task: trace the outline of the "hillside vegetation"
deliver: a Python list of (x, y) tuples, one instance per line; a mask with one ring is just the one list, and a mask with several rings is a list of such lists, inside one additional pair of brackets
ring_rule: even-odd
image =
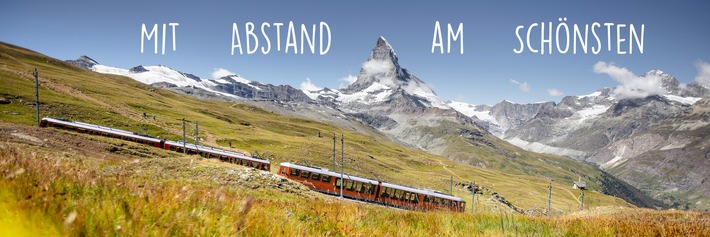
[[(392, 143), (382, 136), (365, 135), (319, 122), (280, 115), (254, 107), (240, 104), (201, 100), (144, 85), (129, 78), (94, 73), (28, 50), (2, 43), (0, 47), (0, 95), (11, 103), (0, 105), (3, 143), (0, 147), (0, 204), (7, 213), (0, 216), (0, 228), (9, 233), (36, 235), (72, 234), (107, 235), (117, 232), (157, 235), (181, 234), (224, 235), (280, 235), (329, 233), (333, 235), (385, 235), (467, 233), (474, 228), (482, 234), (539, 233), (561, 234), (570, 233), (601, 235), (621, 230), (638, 231), (646, 228), (653, 233), (672, 231), (707, 233), (707, 214), (679, 212), (651, 212), (658, 215), (655, 227), (638, 225), (628, 216), (652, 211), (639, 210), (595, 218), (600, 222), (581, 229), (576, 223), (587, 217), (562, 216), (579, 209), (578, 190), (571, 189), (571, 182), (583, 175), (591, 189), (585, 193), (585, 208), (592, 210), (627, 210), (633, 206), (620, 199), (602, 194), (602, 181), (608, 176), (593, 167), (559, 157), (529, 153), (505, 144), (496, 144), (500, 150), (481, 149), (484, 155), (501, 160), (495, 167), (479, 168)], [(201, 143), (258, 155), (271, 160), (273, 172), (283, 160), (331, 168), (333, 134), (345, 134), (345, 172), (415, 187), (449, 192), (449, 178), (454, 178), (453, 194), (466, 199), (470, 212), (471, 196), (466, 186), (473, 181), (483, 189), (482, 195), (477, 195), (475, 214), (438, 212), (428, 213), (404, 211), (365, 204), (345, 202), (308, 191), (299, 185), (234, 165), (177, 154), (139, 145), (51, 129), (30, 128), (34, 123), (34, 79), (31, 72), (36, 68), (40, 73), (41, 115), (99, 124), (174, 140), (181, 139), (182, 118), (199, 122)], [(552, 219), (520, 216), (499, 201), (505, 199), (523, 213), (541, 215), (547, 205), (548, 177), (553, 179)], [(619, 229), (593, 228), (610, 223), (618, 223)], [(193, 124), (188, 124), (188, 134), (194, 134)], [(535, 172), (530, 172), (529, 165), (536, 165)], [(682, 222), (666, 228), (666, 223)], [(35, 228), (39, 233), (23, 232)]]

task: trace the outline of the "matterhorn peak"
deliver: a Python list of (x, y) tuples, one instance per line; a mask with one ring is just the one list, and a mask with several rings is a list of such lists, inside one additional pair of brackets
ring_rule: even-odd
[(356, 81), (345, 89), (341, 90), (344, 94), (349, 95), (362, 94), (363, 98), (350, 96), (346, 101), (358, 101), (370, 103), (386, 101), (393, 95), (404, 95), (410, 97), (416, 97), (419, 102), (426, 104), (427, 107), (435, 106), (441, 108), (450, 108), (434, 92), (431, 88), (399, 65), (397, 56), (391, 46), (384, 37), (380, 36), (368, 59), (363, 63)]
[(373, 49), (368, 61), (374, 60), (385, 61), (389, 61), (399, 67), (398, 62), (397, 56), (392, 47), (387, 41), (384, 37), (380, 36), (377, 41), (376, 47)]

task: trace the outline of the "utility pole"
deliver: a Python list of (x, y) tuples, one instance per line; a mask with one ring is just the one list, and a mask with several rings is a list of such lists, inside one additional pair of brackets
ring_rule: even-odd
[(40, 105), (38, 91), (38, 73), (36, 67), (33, 75), (35, 78), (35, 87), (36, 105), (36, 119), (37, 125), (39, 128), (40, 124), (40, 120), (39, 107)]
[(475, 193), (476, 189), (475, 187), (475, 183), (474, 181), (471, 185), (472, 201), (472, 213), (475, 212)]
[(583, 205), (584, 201), (584, 189), (581, 189), (581, 194), (580, 207), (580, 211), (583, 210), (584, 204)]
[(343, 186), (345, 185), (344, 178), (344, 135), (341, 134), (341, 147), (342, 145), (341, 152), (341, 177), (340, 194), (340, 198), (343, 198)]
[(336, 167), (336, 136), (334, 132), (333, 134), (333, 154), (332, 165), (332, 169), (335, 173)]
[(197, 149), (199, 137), (198, 135), (199, 133), (198, 126), (198, 121), (195, 121), (196, 128), (195, 139), (195, 146), (197, 150), (198, 148)]
[(547, 199), (547, 216), (550, 216), (550, 203), (552, 199), (552, 181), (550, 181), (550, 186), (547, 186), (548, 190)]
[(185, 155), (186, 153), (186, 122), (184, 117), (182, 120), (183, 137), (183, 149)]

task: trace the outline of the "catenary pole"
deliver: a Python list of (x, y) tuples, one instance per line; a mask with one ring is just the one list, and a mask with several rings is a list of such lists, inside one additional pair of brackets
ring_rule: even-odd
[(36, 68), (35, 69), (33, 75), (35, 78), (35, 87), (36, 105), (36, 121), (38, 128), (40, 125), (40, 117), (39, 108), (40, 104), (39, 100), (38, 87), (39, 82), (38, 81), (38, 72)]
[(343, 187), (345, 183), (344, 180), (344, 135), (341, 134), (341, 147), (342, 145), (341, 152), (341, 177), (340, 194), (341, 199), (343, 196)]
[(182, 120), (183, 136), (183, 149), (185, 155), (186, 153), (186, 122), (184, 117)]

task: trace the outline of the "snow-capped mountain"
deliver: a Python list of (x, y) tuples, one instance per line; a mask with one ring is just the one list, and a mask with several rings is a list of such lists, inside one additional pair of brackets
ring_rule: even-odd
[(619, 88), (605, 88), (588, 95), (578, 96), (567, 96), (558, 103), (553, 102), (529, 104), (516, 104), (508, 101), (504, 101), (493, 106), (476, 106), (458, 102), (449, 102), (450, 106), (469, 116), (473, 116), (490, 125), (489, 131), (512, 144), (531, 151), (572, 157), (584, 161), (594, 163), (633, 185), (655, 195), (670, 205), (700, 205), (703, 200), (697, 198), (698, 194), (710, 195), (710, 187), (699, 182), (679, 181), (688, 176), (708, 177), (710, 172), (706, 170), (689, 169), (682, 163), (698, 165), (709, 161), (698, 162), (694, 156), (702, 153), (706, 157), (710, 150), (710, 146), (699, 146), (698, 142), (708, 141), (706, 135), (698, 136), (689, 134), (706, 134), (710, 127), (709, 119), (689, 119), (687, 115), (692, 114), (697, 117), (698, 111), (707, 111), (709, 93), (707, 88), (694, 83), (687, 85), (682, 84), (673, 76), (658, 70), (652, 70), (639, 77), (652, 77), (660, 79), (663, 94), (643, 97), (625, 98), (619, 94)]
[(235, 99), (257, 99), (268, 100), (312, 102), (312, 100), (299, 90), (287, 85), (282, 85), (276, 86), (269, 84), (264, 84), (246, 79), (238, 75), (226, 75), (219, 78), (207, 79), (198, 77), (192, 74), (181, 72), (163, 65), (153, 66), (144, 66), (140, 65), (129, 69), (118, 68), (99, 64), (98, 62), (86, 56), (82, 56), (76, 60), (68, 60), (68, 62), (85, 69), (101, 73), (125, 76), (146, 84), (164, 88), (170, 88), (180, 91), (192, 90), (191, 94), (209, 96), (218, 96), (229, 97)]
[(435, 107), (443, 109), (451, 109), (428, 85), (413, 75), (405, 68), (403, 68), (399, 65), (398, 58), (394, 50), (384, 37), (379, 37), (376, 44), (367, 60), (363, 63), (356, 81), (343, 90), (324, 89), (315, 91), (303, 90), (309, 97), (317, 101), (321, 96), (323, 100), (331, 100), (343, 104), (356, 104), (369, 106), (379, 104), (386, 103), (400, 95), (404, 95), (413, 100), (416, 100), (416, 103), (426, 107)]

